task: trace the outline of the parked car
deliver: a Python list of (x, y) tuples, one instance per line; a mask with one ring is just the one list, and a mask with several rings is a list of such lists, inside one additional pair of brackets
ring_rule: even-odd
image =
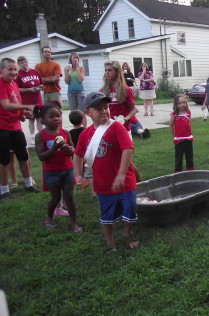
[(203, 104), (205, 98), (206, 92), (206, 87), (207, 83), (198, 83), (200, 84), (195, 84), (187, 94), (191, 100), (195, 102), (197, 104)]

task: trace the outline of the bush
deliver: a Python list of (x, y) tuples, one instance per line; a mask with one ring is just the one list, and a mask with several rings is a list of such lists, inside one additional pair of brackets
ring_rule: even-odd
[(157, 82), (157, 87), (156, 92), (157, 98), (169, 98), (169, 97), (173, 98), (176, 94), (183, 93), (184, 93), (184, 91), (180, 86), (179, 84), (174, 82), (173, 80), (171, 81), (164, 79), (159, 79)]

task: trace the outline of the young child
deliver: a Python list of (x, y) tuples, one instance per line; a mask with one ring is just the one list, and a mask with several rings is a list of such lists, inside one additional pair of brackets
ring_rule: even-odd
[(189, 111), (188, 104), (186, 97), (182, 94), (177, 94), (174, 99), (173, 110), (171, 114), (169, 125), (171, 135), (173, 139), (173, 143), (175, 144), (175, 172), (178, 172), (182, 171), (183, 156), (185, 153), (186, 162), (186, 166), (187, 170), (194, 170), (193, 151), (193, 137), (191, 131), (191, 112)]
[(131, 140), (126, 130), (122, 124), (110, 118), (109, 104), (111, 99), (100, 92), (91, 92), (84, 100), (85, 113), (92, 119), (93, 124), (81, 133), (75, 150), (73, 159), (76, 184), (82, 188), (86, 186), (85, 180), (82, 176), (84, 159), (86, 159), (88, 166), (92, 167), (94, 183), (94, 190), (97, 194), (101, 211), (101, 216), (100, 221), (102, 225), (108, 252), (115, 252), (116, 248), (113, 233), (113, 225), (122, 219), (124, 223), (123, 235), (125, 239), (127, 246), (132, 249), (138, 247), (138, 242), (132, 231), (133, 223), (137, 221), (136, 208), (136, 179), (133, 167), (131, 162), (134, 148)]
[[(71, 136), (74, 146), (75, 147), (76, 147), (80, 133), (85, 129), (83, 126), (84, 113), (79, 110), (72, 110), (69, 115), (69, 119), (72, 125), (74, 125), (73, 130), (72, 128), (69, 132)], [(88, 179), (89, 184), (91, 191), (92, 198), (93, 197), (97, 196), (96, 195), (93, 189), (93, 180), (91, 167), (90, 169), (87, 164), (84, 164), (84, 178)]]
[[(73, 196), (73, 184), (74, 180), (72, 164), (70, 157), (73, 153), (74, 149), (69, 133), (60, 127), (61, 121), (61, 111), (58, 106), (46, 105), (40, 108), (40, 116), (45, 128), (38, 133), (35, 138), (35, 146), (38, 157), (43, 163), (44, 177), (44, 181), (51, 195), (51, 199), (48, 204), (48, 212), (44, 224), (45, 226), (54, 228), (57, 224), (53, 218), (54, 211), (61, 198), (61, 193), (63, 190), (63, 195), (66, 202), (71, 222), (70, 227), (73, 232), (78, 233), (82, 233), (82, 228), (77, 225), (75, 204)], [(58, 135), (60, 139), (57, 139)]]
[(85, 129), (83, 126), (84, 115), (82, 111), (78, 110), (72, 110), (69, 115), (69, 120), (72, 125), (73, 125), (73, 130), (72, 128), (69, 132), (71, 136), (71, 137), (74, 147), (76, 147), (80, 133)]

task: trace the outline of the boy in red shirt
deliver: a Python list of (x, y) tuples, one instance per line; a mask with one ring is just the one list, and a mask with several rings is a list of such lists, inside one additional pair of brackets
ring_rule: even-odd
[(73, 159), (76, 184), (82, 188), (87, 185), (86, 180), (82, 177), (83, 173), (83, 162), (85, 158), (89, 167), (92, 167), (94, 187), (94, 190), (97, 194), (100, 203), (101, 215), (100, 221), (103, 226), (103, 229), (108, 251), (116, 251), (116, 248), (113, 233), (113, 224), (121, 220), (124, 222), (124, 226), (123, 235), (129, 248), (133, 249), (138, 246), (138, 241), (134, 236), (132, 230), (132, 224), (137, 221), (136, 208), (136, 179), (133, 167), (131, 162), (133, 151), (133, 144), (126, 130), (122, 124), (110, 118), (109, 104), (112, 100), (100, 92), (92, 92), (86, 96), (84, 103), (85, 113), (92, 119), (93, 124), (81, 133), (75, 150)]
[(13, 81), (17, 78), (17, 66), (15, 60), (8, 58), (3, 58), (0, 63), (1, 78), (0, 79), (0, 149), (0, 178), (1, 190), (0, 199), (10, 196), (8, 181), (8, 167), (11, 157), (11, 150), (12, 148), (19, 162), (20, 169), (24, 177), (25, 187), (27, 191), (37, 193), (41, 191), (33, 186), (29, 166), (28, 153), (26, 147), (27, 146), (25, 136), (21, 128), (20, 117), (24, 120), (25, 115), (32, 116), (33, 105), (23, 105), (17, 84)]

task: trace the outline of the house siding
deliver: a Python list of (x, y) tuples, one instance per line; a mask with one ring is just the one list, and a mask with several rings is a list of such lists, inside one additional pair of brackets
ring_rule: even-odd
[(144, 16), (133, 9), (122, 0), (118, 0), (115, 4), (112, 9), (102, 23), (99, 30), (100, 44), (113, 42), (112, 22), (117, 20), (118, 25), (119, 41), (129, 40), (128, 27), (128, 19), (134, 19), (135, 38), (137, 39), (144, 38), (148, 37), (152, 35), (151, 23)]
[[(183, 88), (188, 90), (193, 85), (199, 82), (205, 82), (209, 76), (209, 61), (208, 57), (209, 45), (209, 28), (205, 28), (196, 26), (188, 26), (184, 25), (172, 24), (168, 23), (166, 26), (166, 32), (171, 34), (171, 45), (176, 49), (181, 52), (186, 56), (185, 58), (181, 56), (176, 53), (171, 54), (172, 58), (172, 62), (169, 69), (171, 72), (171, 78)], [(183, 60), (191, 60), (192, 68), (192, 77), (173, 77), (173, 62)], [(186, 32), (186, 45), (181, 45), (177, 44), (177, 32)], [(153, 31), (155, 35), (159, 34), (159, 23), (152, 23)]]

